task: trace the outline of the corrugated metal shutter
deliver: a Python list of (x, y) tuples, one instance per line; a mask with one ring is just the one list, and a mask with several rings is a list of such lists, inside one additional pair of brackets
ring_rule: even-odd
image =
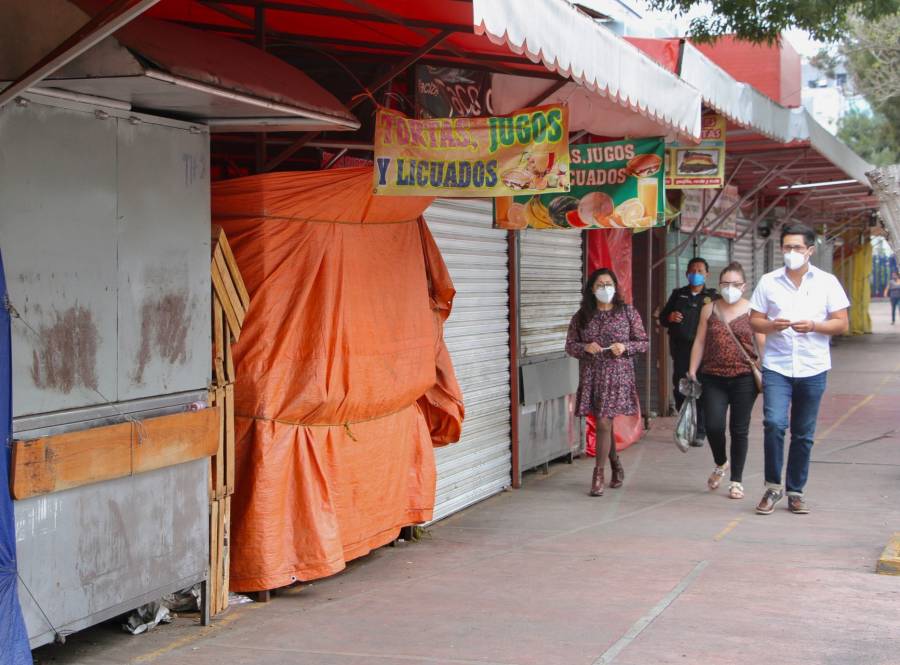
[(523, 359), (545, 354), (564, 352), (568, 325), (572, 316), (579, 309), (583, 275), (582, 233), (574, 231), (553, 231), (528, 229), (520, 233), (520, 331)]
[(745, 273), (747, 285), (747, 294), (751, 293), (755, 283), (754, 252), (754, 233), (752, 229), (747, 230), (751, 221), (738, 218), (737, 225), (737, 235), (745, 234), (739, 239), (732, 243), (732, 261), (738, 261), (742, 266)]
[(506, 232), (492, 229), (492, 209), (489, 201), (438, 200), (426, 210), (425, 217), (451, 274), (457, 293), (451, 315), (445, 324), (444, 335), (463, 392), (466, 414), (460, 442), (436, 450), (437, 486), (434, 519), (438, 520), (501, 491), (511, 484), (509, 337), (507, 240)]
[(722, 270), (726, 267), (729, 262), (731, 240), (713, 236), (707, 236), (702, 244), (697, 248), (697, 254), (708, 262), (709, 266), (709, 273), (707, 279), (707, 286), (718, 289), (719, 276)]

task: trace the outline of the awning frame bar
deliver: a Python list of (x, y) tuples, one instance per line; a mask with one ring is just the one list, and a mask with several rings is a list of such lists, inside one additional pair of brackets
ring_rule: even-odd
[(98, 13), (46, 55), (41, 58), (0, 93), (0, 109), (19, 95), (54, 73), (95, 45), (142, 14), (161, 0), (116, 0)]

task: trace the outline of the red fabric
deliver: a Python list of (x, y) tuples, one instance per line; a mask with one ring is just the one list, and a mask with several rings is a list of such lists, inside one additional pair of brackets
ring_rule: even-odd
[[(619, 290), (626, 302), (632, 302), (632, 246), (633, 232), (627, 229), (603, 229), (588, 231), (588, 273), (602, 267), (609, 267), (615, 272), (619, 285)], [(619, 416), (613, 419), (616, 446), (616, 450), (623, 450), (641, 438), (644, 432), (642, 417), (639, 413), (631, 416)], [(587, 416), (586, 454), (594, 457), (596, 449), (595, 425), (593, 416)], [(649, 327), (650, 323), (645, 321), (644, 325)]]
[(642, 51), (664, 68), (673, 73), (678, 74), (680, 64), (679, 60), (681, 40), (680, 38), (667, 38), (663, 39), (651, 38), (626, 37), (625, 40), (631, 43)]

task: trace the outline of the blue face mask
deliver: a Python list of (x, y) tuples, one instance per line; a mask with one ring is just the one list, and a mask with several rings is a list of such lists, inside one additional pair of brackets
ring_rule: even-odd
[(701, 286), (705, 284), (705, 275), (698, 273), (690, 273), (688, 276), (688, 281), (691, 286)]

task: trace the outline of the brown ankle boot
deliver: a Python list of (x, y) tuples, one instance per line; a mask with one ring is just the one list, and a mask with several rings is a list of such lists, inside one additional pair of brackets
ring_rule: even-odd
[(612, 469), (611, 480), (609, 486), (611, 488), (618, 488), (622, 486), (624, 481), (625, 475), (624, 469), (619, 457), (617, 456), (614, 458), (610, 459), (610, 464)]
[(602, 467), (595, 466), (593, 473), (591, 487), (589, 494), (591, 496), (602, 496), (604, 489), (604, 471)]

